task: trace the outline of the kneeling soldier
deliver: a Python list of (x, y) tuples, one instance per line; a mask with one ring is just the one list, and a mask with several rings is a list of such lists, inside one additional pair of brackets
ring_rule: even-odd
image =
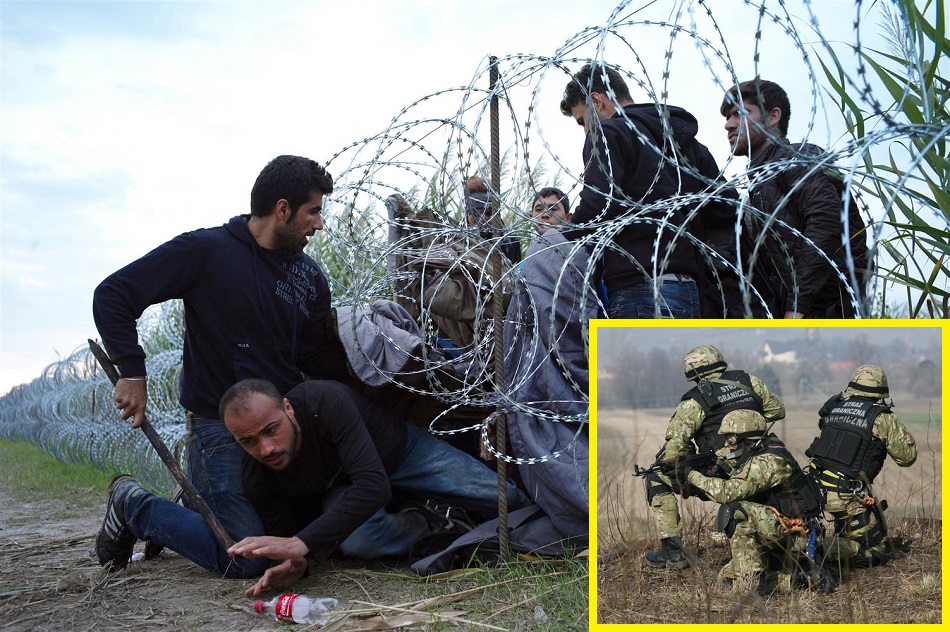
[[(720, 453), (729, 457), (734, 469), (728, 479), (708, 477), (697, 471), (677, 471), (676, 476), (703, 492), (708, 498), (721, 504), (717, 526), (729, 536), (732, 558), (720, 571), (719, 580), (736, 588), (756, 582), (759, 593), (768, 594), (766, 553), (778, 554), (785, 570), (792, 571), (799, 566), (792, 553), (799, 551), (813, 552), (815, 537), (809, 541), (804, 536), (815, 529), (821, 511), (820, 494), (813, 480), (807, 477), (780, 439), (772, 434), (765, 435), (766, 419), (759, 413), (750, 409), (729, 412), (723, 419), (719, 431), (726, 441)], [(810, 574), (813, 569), (809, 560), (804, 569)]]
[[(731, 411), (742, 409), (756, 410), (771, 422), (785, 418), (785, 407), (781, 400), (770, 391), (762, 380), (741, 370), (730, 370), (719, 350), (711, 345), (700, 345), (687, 353), (684, 359), (684, 371), (686, 379), (697, 383), (683, 397), (672, 416), (665, 435), (666, 443), (656, 457), (661, 464), (695, 452), (694, 440), (700, 453), (713, 453), (722, 446), (722, 440), (718, 433), (721, 420)], [(662, 473), (649, 473), (646, 479), (646, 494), (661, 540), (660, 548), (646, 553), (646, 562), (654, 568), (682, 569), (688, 566), (681, 539), (682, 531), (679, 509), (674, 492), (683, 495), (677, 480)]]
[(857, 567), (868, 567), (886, 563), (890, 556), (885, 544), (886, 533), (882, 513), (887, 504), (874, 498), (870, 487), (888, 455), (901, 467), (911, 466), (918, 456), (914, 438), (903, 424), (884, 401), (890, 395), (886, 375), (880, 367), (872, 365), (858, 367), (845, 391), (831, 398), (819, 411), (821, 432), (805, 453), (811, 460), (811, 472), (828, 496), (825, 508), (834, 519), (835, 537), (829, 540), (827, 550), (829, 559), (843, 561), (853, 559)]

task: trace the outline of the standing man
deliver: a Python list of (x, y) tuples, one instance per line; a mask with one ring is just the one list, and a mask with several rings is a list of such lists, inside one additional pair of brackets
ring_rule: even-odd
[(852, 559), (857, 567), (870, 567), (885, 563), (891, 558), (885, 543), (886, 532), (882, 514), (887, 505), (872, 494), (871, 484), (882, 468), (887, 454), (901, 467), (910, 467), (917, 459), (917, 450), (914, 438), (904, 425), (884, 401), (889, 395), (888, 382), (884, 372), (879, 366), (865, 365), (857, 368), (845, 391), (831, 398), (819, 411), (820, 434), (805, 453), (811, 460), (811, 473), (823, 488), (827, 497), (825, 509), (833, 516), (835, 535), (827, 547), (829, 558), (843, 562)]
[[(438, 530), (452, 530), (459, 507), (482, 520), (497, 512), (498, 479), (495, 473), (482, 462), (394, 416), (383, 405), (342, 384), (327, 380), (311, 380), (294, 387), (283, 398), (271, 382), (252, 378), (236, 383), (221, 399), (220, 414), (230, 432), (247, 453), (244, 465), (245, 490), (264, 522), (266, 535), (246, 537), (230, 548), (229, 553), (248, 559), (279, 560), (246, 594), (252, 597), (269, 588), (286, 588), (302, 577), (310, 561), (321, 562), (338, 548), (344, 555), (366, 559), (384, 556), (405, 556), (415, 541)], [(420, 501), (413, 509), (392, 514), (384, 509), (397, 492)], [(528, 499), (509, 480), (508, 501), (512, 510), (529, 505)]]
[(768, 576), (767, 553), (776, 555), (782, 562), (782, 569), (796, 575), (796, 584), (826, 591), (832, 589), (830, 578), (820, 574), (811, 576), (818, 583), (812, 583), (794, 571), (799, 568), (810, 573), (814, 569), (813, 563), (795, 560), (795, 554), (808, 549), (803, 536), (808, 526), (821, 516), (821, 494), (779, 438), (772, 434), (766, 434), (766, 420), (760, 413), (750, 410), (733, 410), (722, 419), (719, 433), (725, 441), (722, 453), (728, 454), (733, 465), (733, 471), (728, 479), (709, 477), (685, 464), (677, 470), (677, 478), (702, 491), (707, 498), (721, 504), (717, 525), (730, 539), (732, 558), (719, 572), (719, 580), (740, 593), (750, 585), (766, 596), (774, 591)]
[(843, 204), (844, 184), (840, 176), (827, 161), (821, 148), (804, 143), (792, 147), (786, 139), (790, 114), (789, 97), (779, 85), (758, 78), (735, 86), (725, 95), (720, 111), (726, 119), (725, 127), (733, 155), (749, 157), (749, 203), (754, 209), (744, 217), (749, 233), (763, 239), (764, 250), (748, 265), (755, 270), (754, 286), (768, 299), (768, 307), (773, 317), (796, 318), (852, 318), (859, 315), (863, 298), (868, 265), (865, 226), (855, 203), (851, 201), (845, 214)]
[[(692, 454), (698, 448), (699, 453), (712, 453), (722, 447), (720, 426), (725, 416), (732, 411), (745, 409), (755, 411), (770, 422), (785, 418), (785, 405), (760, 379), (741, 370), (730, 370), (719, 350), (711, 345), (700, 345), (687, 353), (684, 359), (684, 370), (687, 380), (697, 383), (682, 398), (668, 425), (665, 444), (656, 457), (661, 461), (673, 461), (680, 457)], [(674, 492), (683, 495), (681, 480), (664, 473), (650, 473), (646, 477), (647, 497), (661, 540), (661, 548), (646, 553), (646, 561), (650, 566), (658, 568), (682, 569), (688, 566), (682, 543), (682, 527), (678, 505)]]
[[(326, 279), (315, 261), (302, 252), (311, 236), (322, 227), (323, 196), (332, 192), (332, 178), (318, 163), (306, 158), (286, 155), (275, 158), (261, 171), (251, 191), (250, 215), (235, 216), (224, 226), (182, 234), (106, 278), (95, 291), (92, 311), (105, 347), (123, 377), (116, 383), (114, 399), (123, 416), (139, 428), (145, 416), (147, 400), (145, 354), (138, 342), (136, 321), (148, 306), (176, 298), (183, 299), (186, 325), (183, 348), (180, 402), (186, 411), (188, 476), (230, 536), (236, 540), (263, 533), (263, 525), (243, 493), (241, 474), (242, 450), (217, 416), (220, 397), (234, 383), (248, 377), (266, 376), (286, 391), (302, 380), (302, 374), (329, 378), (345, 376), (345, 356), (340, 342), (329, 336), (326, 323), (330, 308), (330, 294)], [(197, 513), (144, 491), (129, 476), (118, 477), (110, 488), (106, 517), (95, 544), (100, 563), (118, 571), (128, 564), (136, 539), (147, 539), (172, 549), (209, 570), (226, 577), (243, 578), (260, 575), (267, 568), (267, 560), (230, 559)]]
[(581, 68), (566, 86), (560, 106), (562, 114), (573, 118), (584, 130), (584, 186), (572, 220), (579, 227), (565, 234), (573, 240), (624, 221), (622, 228), (609, 230), (613, 240), (604, 251), (602, 279), (607, 289), (609, 318), (697, 318), (702, 316), (698, 283), (701, 273), (700, 252), (694, 240), (703, 241), (706, 215), (736, 216), (735, 204), (726, 203), (723, 198), (738, 199), (734, 189), (720, 190), (717, 198), (698, 196), (680, 203), (669, 203), (678, 196), (713, 190), (721, 172), (707, 148), (694, 139), (699, 127), (695, 118), (682, 108), (651, 103), (635, 104), (620, 73), (604, 64), (588, 64)]

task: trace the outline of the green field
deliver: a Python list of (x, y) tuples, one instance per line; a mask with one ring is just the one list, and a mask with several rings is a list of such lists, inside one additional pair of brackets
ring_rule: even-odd
[(66, 498), (75, 503), (86, 502), (100, 504), (104, 502), (105, 495), (113, 475), (88, 465), (71, 464), (62, 462), (41, 449), (28, 443), (17, 443), (4, 439), (0, 439), (0, 486), (9, 494), (19, 500), (29, 500), (51, 496)]

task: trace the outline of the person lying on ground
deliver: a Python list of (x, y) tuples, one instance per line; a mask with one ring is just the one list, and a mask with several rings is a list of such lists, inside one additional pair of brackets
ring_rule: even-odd
[[(220, 404), (220, 418), (246, 452), (244, 467), (245, 491), (264, 522), (266, 535), (244, 538), (229, 549), (229, 554), (249, 559), (265, 558), (276, 562), (246, 594), (253, 597), (270, 588), (288, 588), (305, 575), (309, 565), (323, 561), (334, 551), (359, 559), (406, 555), (414, 542), (436, 531), (470, 529), (466, 516), (480, 521), (494, 515), (497, 509), (498, 476), (487, 465), (418, 428), (406, 424), (378, 402), (338, 382), (322, 380), (304, 382), (283, 395), (266, 380), (253, 379), (241, 381), (226, 392)], [(512, 510), (529, 505), (529, 499), (509, 481), (507, 502)], [(409, 501), (400, 512), (387, 510), (394, 498)]]

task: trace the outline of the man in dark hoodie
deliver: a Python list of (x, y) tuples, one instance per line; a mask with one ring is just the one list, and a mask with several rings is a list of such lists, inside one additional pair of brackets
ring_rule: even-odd
[[(243, 452), (218, 417), (218, 403), (227, 388), (245, 378), (267, 376), (283, 393), (303, 380), (303, 376), (341, 378), (346, 374), (343, 347), (328, 332), (326, 323), (330, 308), (330, 290), (318, 264), (303, 251), (314, 231), (323, 229), (321, 214), (324, 196), (332, 191), (332, 177), (316, 162), (299, 156), (278, 156), (261, 171), (251, 191), (251, 214), (232, 218), (225, 226), (184, 233), (109, 276), (96, 288), (93, 304), (94, 319), (108, 353), (122, 375), (115, 388), (114, 400), (124, 419), (132, 418), (133, 428), (142, 425), (147, 401), (145, 352), (138, 342), (136, 321), (148, 306), (173, 299), (183, 299), (185, 320), (180, 401), (186, 411), (188, 475), (232, 539), (264, 534), (263, 525), (243, 492), (241, 472)], [(137, 539), (150, 539), (225, 577), (243, 578), (261, 575), (269, 565), (266, 559), (230, 558), (196, 512), (143, 491), (130, 476), (119, 476), (110, 487), (106, 516), (95, 545), (100, 563), (116, 571), (126, 567)]]
[(771, 315), (776, 318), (854, 318), (863, 299), (868, 260), (865, 226), (854, 200), (846, 195), (843, 180), (821, 147), (805, 143), (791, 145), (786, 138), (790, 114), (789, 99), (784, 90), (774, 82), (757, 79), (741, 83), (727, 92), (720, 107), (733, 156), (749, 156), (748, 172), (750, 212), (744, 213), (743, 221), (749, 231), (762, 241), (761, 255), (748, 263), (758, 280), (753, 282), (766, 296)]
[[(564, 233), (571, 240), (595, 233), (613, 238), (603, 251), (602, 274), (608, 297), (607, 313), (610, 318), (696, 318), (702, 316), (698, 283), (706, 272), (701, 259), (715, 258), (710, 249), (697, 246), (709, 238), (711, 226), (727, 228), (735, 225), (737, 194), (733, 188), (723, 186), (718, 167), (707, 148), (694, 139), (699, 126), (693, 116), (681, 108), (653, 103), (635, 104), (620, 73), (604, 64), (586, 64), (567, 84), (560, 107), (562, 113), (575, 119), (585, 130), (584, 159), (584, 187), (572, 219), (577, 228)], [(720, 303), (734, 302), (719, 295)]]

